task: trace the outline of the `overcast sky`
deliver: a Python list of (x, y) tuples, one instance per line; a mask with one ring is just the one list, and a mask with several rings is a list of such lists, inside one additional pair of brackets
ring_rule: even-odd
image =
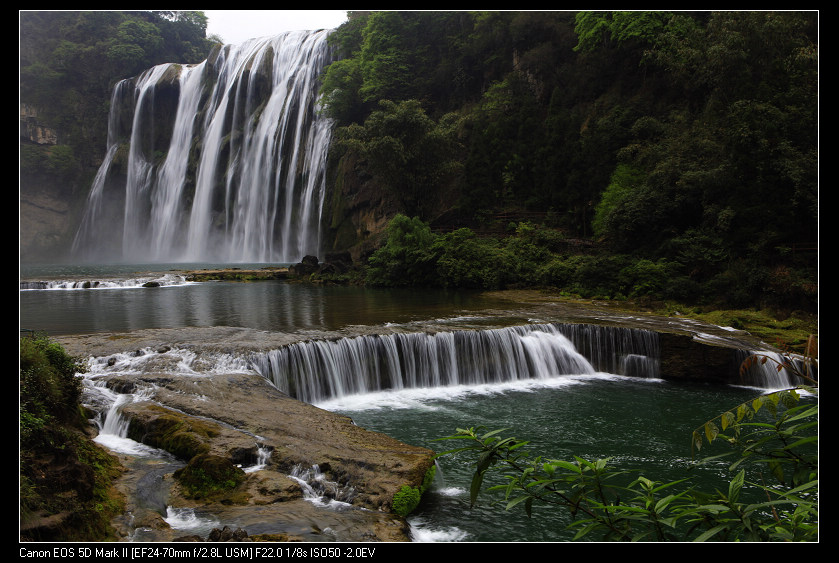
[(220, 36), (225, 43), (236, 44), (241, 43), (250, 38), (276, 35), (284, 31), (299, 30), (331, 29), (337, 27), (346, 20), (346, 10), (203, 10), (208, 19), (207, 34)]

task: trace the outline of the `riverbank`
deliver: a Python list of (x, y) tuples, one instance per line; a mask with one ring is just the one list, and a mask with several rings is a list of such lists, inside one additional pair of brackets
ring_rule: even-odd
[(748, 309), (708, 309), (697, 306), (649, 300), (643, 303), (631, 300), (606, 300), (584, 299), (566, 296), (552, 290), (536, 289), (485, 291), (486, 296), (532, 306), (548, 306), (562, 304), (584, 307), (605, 312), (635, 314), (676, 320), (693, 319), (704, 322), (711, 326), (726, 327), (747, 333), (772, 346), (798, 353), (806, 353), (808, 349), (817, 357), (817, 346), (813, 347), (813, 339), (818, 339), (818, 314), (801, 311), (780, 314), (769, 310)]
[[(419, 488), (433, 464), (429, 450), (404, 444), (387, 436), (358, 427), (350, 419), (288, 398), (259, 375), (248, 373), (190, 377), (171, 373), (133, 375), (123, 373), (98, 379), (112, 387), (137, 393), (144, 389), (143, 398), (123, 407), (122, 416), (129, 420), (128, 437), (175, 454), (182, 460), (181, 467), (160, 479), (164, 489), (159, 505), (146, 503), (136, 482), (143, 471), (128, 471), (118, 482), (128, 501), (126, 516), (115, 521), (120, 538), (130, 539), (142, 529), (142, 538), (149, 541), (173, 541), (179, 536), (164, 520), (167, 511), (190, 511), (227, 527), (245, 530), (253, 541), (410, 541), (407, 522), (393, 510), (403, 487)], [(211, 486), (212, 475), (225, 475)], [(306, 497), (310, 486), (318, 499)], [(197, 485), (190, 475), (200, 475)]]
[(185, 280), (192, 282), (219, 281), (248, 281), (271, 280), (284, 280), (289, 278), (289, 268), (280, 266), (269, 266), (264, 268), (254, 269), (243, 269), (234, 267), (228, 268), (212, 269), (192, 270), (185, 272)]

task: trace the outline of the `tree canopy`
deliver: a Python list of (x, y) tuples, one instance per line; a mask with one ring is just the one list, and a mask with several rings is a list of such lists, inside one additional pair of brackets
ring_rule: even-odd
[[(625, 12), (356, 12), (333, 36), (342, 58), (326, 70), (322, 93), (326, 111), (348, 130), (363, 126), (366, 146), (393, 147), (391, 134), (377, 129), (382, 103), (409, 104), (435, 121), (446, 115), (458, 115), (459, 175), (444, 188), (458, 199), (454, 208), (431, 205), (420, 214), (427, 221), (458, 219), (461, 226), (480, 227), (484, 218), (500, 211), (549, 213), (555, 227), (570, 236), (595, 237), (604, 249), (651, 261), (667, 260), (708, 294), (725, 294), (732, 280), (745, 275), (755, 286), (727, 292), (738, 304), (755, 303), (769, 279), (780, 279), (782, 263), (797, 273), (786, 278), (798, 307), (812, 301), (817, 261), (795, 250), (818, 240), (817, 12), (665, 12), (631, 11)], [(405, 187), (405, 179), (379, 175), (378, 181)], [(418, 214), (417, 204), (403, 200), (403, 213)], [(423, 189), (439, 190), (444, 184), (431, 182)], [(434, 142), (424, 146), (432, 157)]]
[(20, 11), (20, 101), (37, 109), (40, 121), (61, 132), (60, 144), (70, 146), (79, 163), (91, 162), (104, 149), (107, 132), (108, 103), (113, 86), (117, 81), (134, 76), (154, 65), (166, 62), (196, 63), (206, 58), (213, 43), (206, 38), (207, 17), (201, 11)]

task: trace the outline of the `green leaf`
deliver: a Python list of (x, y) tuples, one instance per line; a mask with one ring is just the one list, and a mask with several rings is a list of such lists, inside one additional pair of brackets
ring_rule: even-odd
[(699, 536), (693, 541), (698, 542), (703, 542), (709, 539), (714, 536), (718, 533), (727, 528), (728, 527), (724, 525), (720, 525), (715, 527), (708, 530)]
[(474, 506), (478, 497), (483, 480), (484, 472), (476, 472), (473, 476), (470, 487), (470, 504)]
[(730, 502), (734, 503), (738, 500), (740, 492), (743, 486), (745, 477), (745, 471), (741, 470), (730, 483), (729, 488), (729, 498)]

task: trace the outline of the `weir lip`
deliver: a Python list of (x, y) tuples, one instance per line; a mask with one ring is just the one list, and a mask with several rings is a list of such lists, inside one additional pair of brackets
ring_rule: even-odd
[(468, 311), (452, 317), (375, 325), (350, 325), (334, 330), (300, 330), (292, 332), (280, 332), (228, 326), (141, 329), (127, 332), (55, 336), (72, 356), (101, 356), (131, 350), (169, 346), (187, 347), (192, 349), (236, 353), (263, 352), (304, 341), (400, 333), (423, 332), (428, 333), (505, 328), (510, 326), (546, 323), (586, 324), (639, 329), (684, 336), (707, 345), (744, 350), (776, 350), (745, 331), (715, 326), (689, 318), (669, 317), (638, 313), (613, 312), (606, 307), (557, 302), (532, 304), (517, 304), (508, 309), (495, 308)]

